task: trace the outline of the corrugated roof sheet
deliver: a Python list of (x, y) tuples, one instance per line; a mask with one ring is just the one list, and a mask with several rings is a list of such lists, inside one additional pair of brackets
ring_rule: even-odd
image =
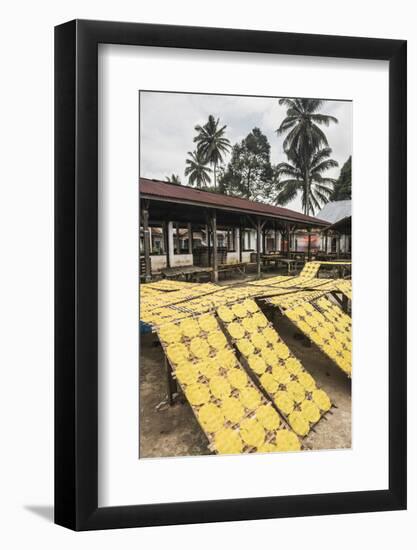
[(324, 207), (318, 214), (319, 218), (325, 220), (330, 223), (333, 224), (340, 220), (351, 216), (351, 204), (352, 202), (350, 198), (349, 200), (343, 200), (331, 202), (327, 203)]
[(173, 184), (168, 182), (144, 178), (140, 178), (140, 194), (149, 198), (158, 197), (175, 201), (187, 203), (200, 204), (204, 206), (229, 209), (279, 218), (283, 218), (290, 221), (307, 223), (311, 222), (317, 226), (324, 226), (329, 224), (324, 219), (308, 216), (298, 212), (285, 208), (246, 199), (205, 191), (182, 185)]

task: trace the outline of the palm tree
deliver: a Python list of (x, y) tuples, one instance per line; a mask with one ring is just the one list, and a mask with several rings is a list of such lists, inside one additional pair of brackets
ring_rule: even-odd
[[(281, 98), (278, 104), (288, 106), (286, 117), (276, 131), (279, 136), (288, 131), (283, 143), (284, 151), (293, 155), (297, 155), (304, 167), (305, 172), (303, 178), (305, 181), (307, 191), (310, 187), (308, 179), (311, 168), (309, 161), (315, 152), (319, 151), (321, 147), (328, 148), (328, 142), (326, 136), (319, 125), (323, 125), (328, 127), (331, 122), (337, 123), (339, 121), (334, 117), (329, 115), (325, 115), (318, 112), (325, 102), (319, 99)], [(307, 211), (310, 211), (308, 191), (305, 197)]]
[[(330, 158), (332, 151), (328, 146), (315, 152), (308, 161), (308, 170), (306, 170), (302, 157), (295, 152), (290, 150), (287, 154), (289, 162), (279, 163), (276, 168), (276, 175), (278, 180), (277, 187), (278, 192), (275, 199), (276, 204), (285, 205), (295, 198), (300, 190), (302, 195), (302, 204), (305, 215), (313, 214), (328, 202), (333, 191), (335, 179), (323, 176), (323, 173), (329, 169), (338, 166), (338, 162)], [(288, 178), (284, 180), (279, 179), (283, 176)]]
[(166, 181), (172, 183), (176, 184), (181, 185), (181, 181), (179, 175), (171, 174), (173, 175), (169, 176), (166, 177)]
[(197, 144), (197, 152), (206, 163), (210, 163), (213, 167), (214, 181), (214, 187), (216, 190), (216, 172), (218, 164), (223, 162), (223, 155), (229, 151), (231, 147), (230, 141), (224, 136), (226, 127), (226, 125), (219, 127), (219, 119), (215, 120), (214, 115), (209, 115), (207, 123), (202, 126), (198, 125), (194, 128), (199, 134), (193, 139)]
[(195, 184), (198, 188), (205, 187), (210, 183), (210, 176), (211, 170), (203, 160), (200, 154), (196, 151), (194, 152), (188, 152), (189, 158), (186, 159), (186, 167), (184, 172), (185, 176), (189, 176), (189, 182), (192, 186)]

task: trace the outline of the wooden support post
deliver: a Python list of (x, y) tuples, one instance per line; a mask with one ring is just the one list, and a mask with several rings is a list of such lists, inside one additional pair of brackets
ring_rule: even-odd
[(311, 228), (309, 228), (307, 229), (308, 233), (308, 261), (312, 260), (311, 259)]
[(170, 222), (167, 221), (163, 222), (163, 228), (164, 240), (166, 259), (166, 264), (167, 268), (171, 268), (170, 253), (169, 232), (169, 223)]
[(154, 253), (153, 252), (153, 247), (152, 230), (152, 226), (149, 226), (149, 240), (150, 254)]
[(207, 230), (207, 254), (208, 262), (207, 266), (209, 267), (211, 264), (211, 230), (210, 226), (211, 222), (209, 218), (208, 217), (209, 222), (206, 226)]
[(192, 240), (192, 224), (190, 223), (188, 223), (188, 250), (189, 254), (191, 254), (193, 253)]
[(212, 263), (213, 271), (213, 282), (218, 282), (218, 266), (217, 243), (217, 226), (216, 211), (214, 210), (212, 214), (211, 219), (213, 239), (213, 259)]
[(275, 252), (277, 252), (279, 251), (278, 244), (278, 238), (279, 232), (275, 223), (274, 238), (274, 248)]
[(348, 304), (349, 300), (348, 299), (344, 294), (337, 291), (330, 292), (338, 304), (345, 313), (348, 313)]
[(266, 254), (266, 234), (265, 229), (262, 229), (262, 250), (263, 254)]
[(169, 405), (172, 406), (174, 402), (174, 394), (178, 392), (178, 389), (176, 381), (173, 377), (173, 373), (172, 368), (166, 356), (165, 355), (164, 361), (167, 379), (167, 393)]
[(325, 231), (325, 254), (329, 253), (328, 252), (328, 231)]
[(144, 235), (144, 244), (145, 266), (145, 281), (148, 282), (151, 280), (151, 268), (150, 247), (150, 243), (149, 238), (150, 234), (149, 229), (149, 215), (148, 204), (146, 204), (142, 210), (143, 229)]
[(257, 237), (256, 240), (256, 247), (257, 269), (257, 277), (260, 278), (261, 276), (261, 233), (265, 225), (267, 220), (261, 222), (259, 218), (256, 219), (256, 223), (248, 216), (247, 218), (252, 226), (255, 228)]
[(285, 229), (282, 229), (281, 232), (281, 253), (285, 253)]
[(256, 225), (257, 236), (256, 247), (257, 270), (257, 278), (259, 279), (261, 276), (261, 230), (262, 230), (260, 221), (258, 218)]
[(242, 259), (243, 243), (243, 229), (241, 225), (238, 229), (239, 233), (239, 259), (240, 263), (242, 263)]
[(340, 294), (336, 291), (332, 291), (331, 293), (333, 297), (336, 301), (341, 308), (342, 306), (342, 299), (337, 295)]
[(174, 249), (175, 251), (175, 245), (177, 250), (176, 254), (180, 254), (180, 240), (179, 225), (180, 224), (177, 223), (173, 224), (174, 234)]

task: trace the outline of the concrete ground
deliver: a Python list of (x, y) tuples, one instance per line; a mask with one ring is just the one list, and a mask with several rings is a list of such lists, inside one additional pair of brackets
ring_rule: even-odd
[[(190, 407), (181, 394), (171, 407), (167, 402), (167, 379), (164, 364), (164, 354), (155, 335), (141, 336), (140, 374), (140, 458), (204, 455), (211, 454), (207, 447), (207, 439), (198, 424)], [(351, 447), (351, 382), (318, 348), (299, 333), (287, 318), (282, 316), (275, 310), (264, 310), (269, 318), (295, 355), (299, 358), (306, 369), (315, 379), (318, 385), (327, 392), (333, 403), (337, 406), (318, 423), (303, 443), (307, 449), (326, 449), (347, 448)], [(228, 280), (222, 284), (231, 284)]]

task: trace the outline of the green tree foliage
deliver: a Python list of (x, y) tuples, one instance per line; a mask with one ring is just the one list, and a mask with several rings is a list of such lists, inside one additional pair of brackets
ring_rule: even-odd
[(351, 199), (351, 186), (352, 158), (351, 155), (344, 164), (341, 169), (339, 177), (335, 182), (333, 192), (331, 196), (331, 200), (334, 201), (349, 199)]
[(181, 183), (181, 181), (179, 175), (173, 174), (170, 176), (168, 176), (166, 177), (166, 181), (172, 183), (180, 185)]
[(198, 125), (194, 128), (198, 135), (194, 138), (194, 142), (197, 143), (197, 152), (201, 159), (206, 163), (210, 163), (213, 168), (214, 184), (215, 190), (217, 186), (217, 166), (223, 162), (223, 155), (227, 153), (231, 147), (230, 141), (225, 136), (226, 125), (220, 127), (220, 122), (218, 118), (216, 121), (213, 115), (209, 115), (207, 123), (202, 126)]
[(330, 157), (332, 151), (328, 146), (313, 153), (307, 163), (309, 168), (307, 174), (308, 188), (306, 185), (306, 177), (305, 158), (290, 150), (287, 153), (289, 163), (279, 163), (276, 168), (276, 175), (278, 179), (275, 189), (275, 203), (284, 206), (296, 197), (298, 193), (301, 193), (302, 204), (304, 213), (314, 215), (316, 211), (321, 209), (323, 205), (328, 202), (332, 194), (335, 181), (333, 178), (325, 177), (324, 173), (330, 168), (337, 167), (338, 163)]
[(186, 160), (185, 176), (188, 176), (188, 181), (190, 185), (194, 185), (199, 188), (204, 188), (208, 186), (211, 181), (210, 177), (211, 169), (207, 165), (203, 158), (196, 152), (188, 152), (189, 157)]
[(283, 144), (284, 150), (287, 154), (289, 160), (296, 158), (298, 168), (303, 172), (305, 208), (306, 212), (314, 211), (310, 206), (310, 199), (309, 190), (312, 188), (309, 180), (309, 175), (312, 167), (310, 163), (315, 153), (328, 146), (328, 142), (326, 136), (320, 126), (329, 126), (330, 122), (338, 123), (337, 119), (332, 116), (319, 113), (325, 101), (317, 99), (281, 98), (278, 103), (287, 107), (286, 117), (277, 130), (278, 135), (286, 134)]
[(265, 199), (269, 198), (273, 175), (273, 171), (270, 160), (270, 145), (267, 138), (259, 128), (254, 128), (241, 142), (234, 145), (232, 149), (231, 158), (226, 169), (221, 171), (219, 179), (219, 189), (225, 193), (246, 198), (252, 200)]

